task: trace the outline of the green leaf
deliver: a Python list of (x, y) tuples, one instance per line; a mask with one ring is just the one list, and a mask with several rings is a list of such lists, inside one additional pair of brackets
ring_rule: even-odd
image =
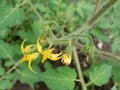
[(0, 80), (0, 90), (7, 90), (11, 88), (13, 84), (11, 81), (7, 80)]
[(0, 67), (0, 75), (3, 75), (5, 73), (5, 69), (1, 66)]
[(15, 72), (5, 74), (5, 79), (14, 81), (19, 80), (20, 76), (20, 73), (16, 72), (18, 71), (13, 71)]
[[(107, 29), (111, 27), (109, 21), (103, 18), (102, 18), (98, 24), (98, 28), (99, 27), (102, 29)], [(106, 16), (105, 18), (107, 18)]]
[(111, 89), (112, 90), (117, 90), (117, 88), (115, 84)]
[(7, 58), (12, 59), (12, 58), (14, 55), (13, 49), (9, 44), (4, 42), (5, 41), (0, 40), (0, 58)]
[(9, 67), (13, 65), (13, 61), (12, 63), (9, 59), (9, 61), (6, 61), (5, 64), (6, 67)]
[(10, 32), (10, 30), (8, 29), (4, 29), (0, 30), (0, 38), (3, 39), (7, 38)]
[(32, 30), (34, 37), (36, 40), (39, 36), (40, 37), (41, 32), (40, 34), (41, 28), (41, 26), (39, 21), (35, 21), (32, 26), (33, 29)]
[(76, 77), (76, 73), (75, 70), (68, 67), (60, 67), (56, 69), (50, 69), (46, 70), (43, 74), (42, 72), (42, 78), (41, 76), (42, 81), (44, 81), (50, 90), (73, 90), (73, 89), (75, 85), (74, 81)]
[(120, 68), (120, 63), (116, 62), (115, 61), (111, 59), (106, 59), (108, 60), (104, 60), (102, 63), (106, 64), (104, 63), (111, 65), (112, 65), (112, 70), (113, 78), (112, 76), (113, 81), (117, 83), (118, 84), (116, 84), (119, 89), (120, 89), (120, 70), (119, 72)]
[(92, 72), (91, 70), (89, 77), (91, 82), (97, 86), (101, 86), (109, 81), (109, 79), (111, 76), (111, 71), (112, 67), (110, 65), (104, 64), (100, 66), (96, 66), (93, 70)]
[(19, 35), (21, 39), (22, 37), (23, 41), (25, 39), (30, 42), (35, 42), (35, 41), (32, 30), (26, 30), (28, 31), (23, 30), (19, 30), (17, 33), (18, 37)]
[(107, 34), (106, 36), (102, 29), (95, 28), (97, 29), (92, 30), (92, 34), (96, 37), (97, 37), (98, 40), (101, 40), (108, 43), (110, 42), (110, 40), (107, 36)]
[(40, 12), (45, 12), (50, 9), (47, 8), (49, 7), (47, 7), (40, 3), (36, 3), (35, 6)]
[(89, 16), (92, 12), (94, 8), (94, 5), (90, 3), (87, 2), (89, 1), (81, 0), (83, 1), (79, 1), (77, 4), (77, 8), (76, 9), (79, 14), (82, 18), (85, 18), (85, 16)]
[(29, 70), (27, 63), (28, 62), (24, 62), (24, 64), (23, 62), (21, 66), (20, 64), (20, 71), (22, 72), (20, 80), (21, 82), (29, 84), (32, 88), (33, 87), (35, 83), (40, 81), (42, 77), (41, 74), (41, 73), (38, 66), (33, 64), (33, 63), (32, 61), (32, 65), (31, 65), (33, 69), (34, 70), (38, 73), (33, 73), (33, 72)]
[(23, 9), (19, 8), (15, 8), (17, 7), (13, 8), (10, 6), (3, 6), (1, 7), (0, 8), (0, 13), (1, 11), (0, 16), (0, 28), (1, 30), (5, 28), (13, 26), (17, 24), (17, 25), (21, 24), (24, 19), (24, 13)]
[(27, 39), (27, 41), (32, 42), (36, 42), (36, 39), (40, 36), (41, 32), (40, 34), (41, 25), (40, 27), (40, 22), (36, 21), (32, 24), (32, 29), (30, 30), (21, 30), (17, 31), (17, 35), (21, 37), (23, 39)]
[(69, 4), (66, 10), (66, 18), (69, 20), (73, 15), (75, 10), (74, 5), (72, 2), (71, 4)]
[(119, 39), (115, 39), (112, 44), (111, 47), (112, 52), (119, 52), (120, 50), (120, 40)]
[[(120, 71), (120, 66), (115, 66), (113, 72), (113, 79), (117, 84), (118, 82), (118, 86), (120, 90), (120, 73), (119, 69)], [(118, 65), (120, 65), (119, 63)]]

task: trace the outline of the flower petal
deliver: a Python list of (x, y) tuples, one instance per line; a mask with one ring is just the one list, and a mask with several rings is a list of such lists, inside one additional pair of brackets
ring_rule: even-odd
[(59, 56), (63, 53), (61, 52), (57, 54), (51, 54), (49, 58), (50, 60), (55, 61), (60, 59), (61, 58), (63, 57), (61, 56)]
[(37, 40), (37, 48), (39, 53), (42, 53), (42, 47), (39, 42), (39, 37)]
[(28, 65), (29, 69), (33, 72), (35, 72), (31, 67), (31, 62), (37, 58), (39, 54), (40, 53), (35, 53), (37, 52), (30, 54), (26, 55), (22, 58), (22, 62), (27, 61), (28, 61)]
[(51, 48), (53, 49), (45, 50), (42, 54), (43, 56), (42, 60), (42, 64), (48, 57), (49, 59), (51, 52), (55, 49)]
[(36, 46), (37, 45), (32, 44), (27, 46), (26, 46), (23, 52), (25, 53), (23, 54), (28, 54), (34, 50), (35, 50)]
[(26, 40), (25, 38), (21, 45), (21, 50), (24, 55), (24, 44)]
[(45, 43), (46, 41), (45, 35), (44, 37), (43, 35), (40, 39), (41, 44), (42, 43)]
[(32, 72), (37, 73), (37, 72), (32, 69), (31, 64), (32, 60), (31, 60), (29, 61), (28, 62), (28, 67)]
[(21, 61), (22, 63), (26, 61), (27, 61), (28, 57), (28, 55), (25, 55), (22, 59)]
[(69, 65), (71, 62), (71, 56), (67, 54), (64, 54), (62, 60), (61, 60), (63, 64)]
[(21, 45), (21, 50), (24, 55), (27, 54), (28, 54), (33, 51), (36, 47), (36, 45), (34, 44), (29, 45), (24, 48), (24, 44), (26, 40), (24, 40)]

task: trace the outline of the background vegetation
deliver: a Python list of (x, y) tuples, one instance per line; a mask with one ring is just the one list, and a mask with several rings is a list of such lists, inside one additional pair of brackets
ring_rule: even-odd
[[(120, 8), (120, 0), (30, 0), (0, 0), (0, 90), (23, 90), (24, 85), (28, 85), (30, 90), (90, 90), (119, 90), (120, 88), (120, 38), (120, 12), (119, 14)], [(72, 60), (71, 64), (67, 66), (62, 64), (60, 60), (55, 62), (47, 60), (43, 64), (41, 61), (42, 56), (39, 56), (31, 65), (33, 69), (37, 71), (37, 73), (31, 72), (27, 66), (27, 62), (21, 64), (21, 59), (23, 56), (20, 49), (21, 44), (25, 38), (27, 40), (27, 44), (36, 43), (38, 37), (40, 37), (43, 32), (48, 33), (46, 36), (48, 44), (52, 43), (54, 48), (57, 52), (62, 51), (68, 46), (68, 41), (71, 40), (72, 42), (72, 46), (71, 48), (73, 52)], [(17, 89), (16, 89), (18, 85), (23, 85)], [(49, 35), (51, 32), (52, 36)]]

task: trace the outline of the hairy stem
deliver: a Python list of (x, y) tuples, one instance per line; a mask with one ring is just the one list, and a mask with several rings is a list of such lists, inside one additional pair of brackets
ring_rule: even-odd
[(101, 0), (97, 0), (96, 3), (96, 5), (94, 11), (93, 10), (93, 15), (97, 12), (98, 12), (99, 9), (101, 5)]
[(16, 69), (16, 68), (21, 62), (21, 60), (19, 60), (16, 64), (3, 75), (0, 77), (0, 80), (4, 79), (6, 74), (7, 74), (11, 72), (15, 69)]
[(56, 38), (52, 31), (50, 27), (47, 23), (42, 17), (34, 6), (30, 0), (28, 0), (28, 2), (31, 7), (38, 18), (40, 23), (44, 28), (46, 24), (47, 26), (47, 27), (51, 36), (54, 38)]
[(76, 47), (73, 45), (72, 49), (73, 47), (73, 54), (76, 65), (76, 66), (78, 73), (79, 79), (81, 80), (82, 90), (87, 90), (86, 83), (85, 85), (84, 77), (83, 77), (81, 68), (80, 63), (78, 58), (77, 51)]
[(65, 37), (71, 37), (76, 34), (81, 34), (88, 31), (91, 27), (92, 29), (92, 27), (100, 17), (102, 15), (114, 4), (119, 0), (108, 0), (110, 1), (106, 2), (106, 4), (102, 6), (101, 7), (98, 11), (97, 9), (97, 12), (93, 15), (89, 17), (91, 18), (87, 18), (89, 19), (83, 24), (83, 26), (69, 35)]
[(37, 16), (39, 18), (40, 22), (40, 23), (44, 23), (44, 21), (42, 17), (41, 17), (39, 13), (33, 5), (30, 0), (28, 0), (29, 5), (30, 5)]
[(114, 55), (114, 54), (107, 52), (101, 51), (97, 51), (97, 54), (100, 54), (104, 56), (104, 57), (108, 57), (114, 59), (114, 61), (120, 63), (120, 58), (119, 57)]

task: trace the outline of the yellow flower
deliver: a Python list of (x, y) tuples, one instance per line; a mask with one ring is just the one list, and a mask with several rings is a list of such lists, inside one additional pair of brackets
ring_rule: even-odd
[(61, 56), (59, 56), (63, 53), (61, 52), (57, 54), (50, 54), (50, 55), (49, 59), (53, 61), (59, 60), (59, 59), (63, 57)]
[(42, 58), (42, 63), (48, 58), (49, 58), (51, 54), (54, 49), (52, 48), (53, 49), (49, 49), (42, 52), (43, 57)]
[(23, 54), (29, 54), (35, 47), (36, 49), (36, 45), (32, 44), (27, 46), (24, 48), (24, 44), (26, 40), (24, 40), (21, 45), (21, 50)]
[(62, 56), (59, 56), (63, 53), (61, 52), (58, 54), (54, 54), (51, 52), (55, 49), (52, 49), (54, 48), (46, 50), (41, 54), (43, 55), (42, 62), (42, 63), (47, 59), (49, 59), (53, 61), (59, 60)]
[(39, 53), (42, 53), (42, 47), (39, 42), (39, 37), (37, 40), (37, 48)]
[(29, 69), (33, 72), (35, 72), (31, 67), (31, 62), (33, 61), (38, 57), (39, 53), (35, 52), (32, 52), (37, 48), (36, 45), (32, 44), (27, 46), (24, 48), (24, 44), (26, 40), (24, 40), (21, 45), (21, 50), (24, 56), (23, 55), (22, 62), (28, 61), (28, 65)]
[[(58, 57), (63, 53), (61, 52), (58, 54), (54, 54), (51, 52), (55, 49), (51, 48), (53, 49), (43, 50), (42, 51), (42, 46), (40, 45), (39, 38), (37, 41), (37, 48), (39, 53), (42, 54), (42, 63), (47, 59), (49, 59), (53, 61), (55, 61), (61, 58), (62, 57)], [(40, 38), (40, 40), (41, 40), (41, 39)]]
[(42, 43), (46, 42), (46, 39), (43, 35), (40, 39), (41, 44)]
[(32, 60), (33, 61), (38, 57), (39, 53), (31, 53), (33, 54), (24, 55), (24, 57), (22, 59), (22, 63), (26, 61), (28, 61), (28, 66), (29, 68), (32, 72), (36, 72), (32, 69), (31, 64)]
[(63, 64), (69, 65), (71, 62), (71, 55), (68, 54), (64, 54), (62, 58), (62, 63), (65, 63)]

